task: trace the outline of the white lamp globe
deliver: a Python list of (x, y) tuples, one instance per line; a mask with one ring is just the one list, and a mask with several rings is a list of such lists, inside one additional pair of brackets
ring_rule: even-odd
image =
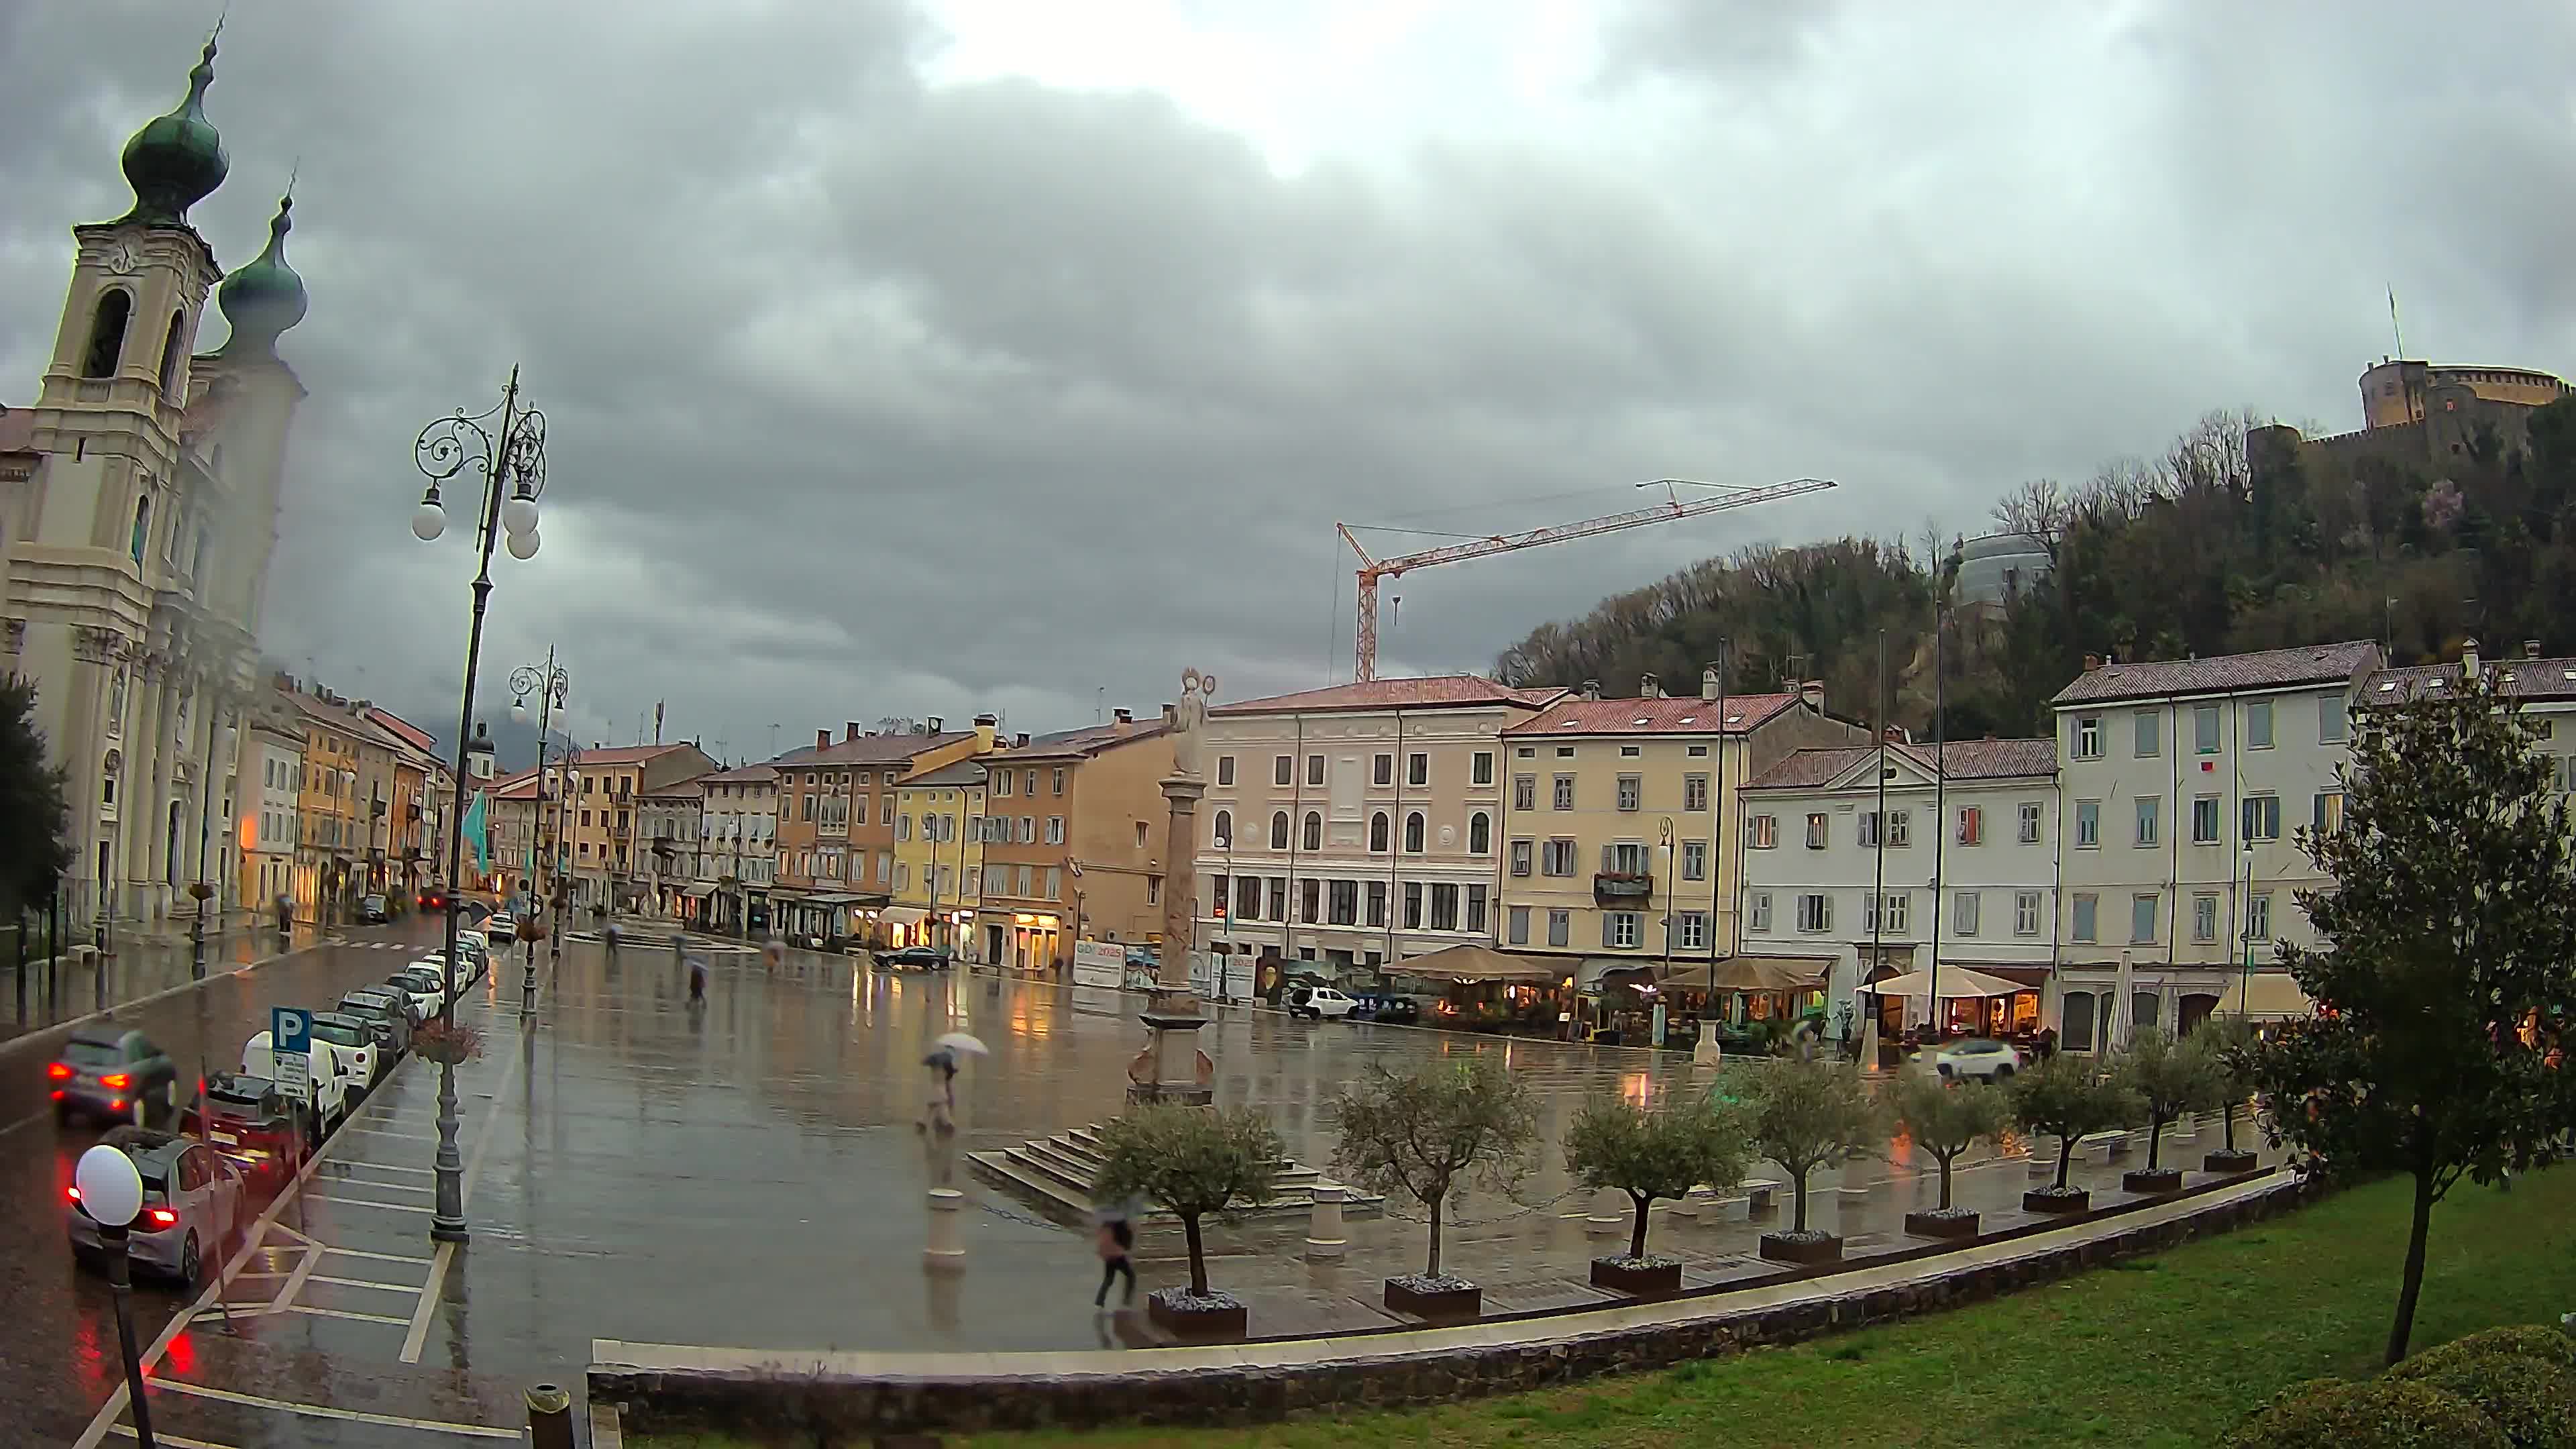
[(94, 1221), (115, 1228), (130, 1224), (141, 1210), (143, 1189), (138, 1170), (122, 1150), (103, 1144), (90, 1147), (77, 1162), (74, 1181), (83, 1207)]
[(509, 534), (506, 540), (506, 548), (513, 558), (523, 561), (533, 558), (539, 550), (540, 536), (533, 528), (527, 531)]
[(504, 502), (501, 510), (504, 529), (509, 535), (534, 534), (539, 524), (539, 511), (535, 496), (523, 487)]
[(443, 534), (445, 519), (443, 508), (434, 498), (426, 498), (417, 506), (410, 526), (417, 539), (424, 542), (434, 541)]

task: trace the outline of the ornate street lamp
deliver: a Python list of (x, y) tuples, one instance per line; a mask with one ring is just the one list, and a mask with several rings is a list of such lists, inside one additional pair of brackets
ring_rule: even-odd
[[(514, 697), (511, 712), (514, 720), (523, 724), (528, 720), (527, 698), (532, 695), (538, 696), (538, 814), (543, 817), (548, 774), (545, 764), (552, 712), (565, 703), (569, 685), (568, 674), (555, 663), (555, 652), (551, 647), (544, 667), (529, 665), (513, 670), (508, 683)], [(536, 990), (535, 943), (531, 936), (523, 953), (524, 968), (521, 1016), (533, 1013)], [(539, 875), (535, 899), (542, 902), (547, 898), (544, 884), (554, 876), (553, 863), (549, 860)], [(560, 933), (555, 934), (554, 958), (559, 961)]]
[[(479, 568), (471, 586), (472, 602), (454, 766), (453, 818), (463, 821), (470, 778), (468, 757), (482, 630), (492, 585), (491, 563), (494, 546), (506, 534), (509, 553), (520, 561), (534, 557), (539, 547), (537, 499), (544, 487), (545, 416), (519, 404), (518, 371), (514, 366), (499, 407), (478, 415), (457, 414), (428, 424), (415, 439), (415, 462), (430, 482), (412, 518), (412, 532), (425, 543), (441, 537), (446, 521), (440, 486), (467, 473), (479, 475), (482, 491), (475, 517)], [(439, 1080), (433, 1240), (462, 1243), (469, 1237), (462, 1206), (462, 1166), (453, 1061), (441, 1061)], [(460, 923), (463, 831), (450, 831), (443, 967), (448, 988), (441, 1006), (441, 1021), (453, 1022)]]

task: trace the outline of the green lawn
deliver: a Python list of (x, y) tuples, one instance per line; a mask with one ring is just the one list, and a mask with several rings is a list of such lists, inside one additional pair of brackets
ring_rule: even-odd
[[(1528, 1395), (1472, 1401), (1437, 1409), (1310, 1420), (1238, 1430), (1172, 1429), (991, 1436), (964, 1442), (1009, 1449), (1055, 1444), (1209, 1449), (1252, 1444), (1348, 1449), (1377, 1445), (1656, 1446), (1682, 1441), (1771, 1446), (2046, 1446), (2069, 1440), (2136, 1446), (2203, 1446), (2274, 1389), (2313, 1375), (2366, 1376), (2377, 1369), (2402, 1256), (2408, 1185), (2385, 1181), (2252, 1228), (1955, 1312), (1769, 1350)], [(2436, 1213), (2414, 1343), (2419, 1349), (2498, 1323), (2551, 1323), (2576, 1306), (2576, 1168), (2527, 1177), (2509, 1194), (2462, 1185)], [(723, 1449), (724, 1441), (681, 1437), (638, 1441), (654, 1449)]]

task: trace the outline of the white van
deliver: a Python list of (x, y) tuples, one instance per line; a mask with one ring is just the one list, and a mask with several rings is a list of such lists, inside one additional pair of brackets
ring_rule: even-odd
[[(316, 1041), (308, 1047), (308, 1068), (312, 1085), (312, 1121), (316, 1138), (329, 1135), (347, 1116), (352, 1096), (364, 1092), (363, 1075), (329, 1044)], [(241, 1072), (243, 1076), (277, 1081), (272, 1033), (264, 1029), (247, 1040), (242, 1053)]]

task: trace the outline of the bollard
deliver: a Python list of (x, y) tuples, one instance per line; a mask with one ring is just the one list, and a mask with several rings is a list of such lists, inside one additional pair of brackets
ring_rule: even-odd
[(564, 1389), (553, 1384), (541, 1383), (526, 1388), (523, 1395), (529, 1419), (529, 1442), (534, 1449), (576, 1449), (572, 1423), (570, 1394)]
[(1616, 1189), (1602, 1189), (1597, 1192), (1593, 1203), (1585, 1219), (1585, 1233), (1596, 1236), (1618, 1236), (1628, 1232), (1633, 1206), (1626, 1192)]
[(926, 1268), (944, 1271), (960, 1271), (964, 1266), (965, 1252), (959, 1215), (964, 1205), (963, 1193), (956, 1189), (943, 1187), (928, 1189), (929, 1231), (924, 1260)]
[(1341, 1185), (1319, 1182), (1313, 1188), (1309, 1230), (1305, 1242), (1305, 1257), (1310, 1261), (1334, 1261), (1343, 1258), (1346, 1248), (1343, 1205), (1348, 1191)]
[(1856, 1207), (1867, 1199), (1873, 1165), (1870, 1158), (1856, 1156), (1846, 1160), (1842, 1166), (1837, 1186), (1838, 1200), (1846, 1208)]
[(2041, 1135), (2030, 1138), (2029, 1157), (2029, 1174), (2032, 1179), (2053, 1181), (2060, 1152), (2061, 1139), (2052, 1135)]

